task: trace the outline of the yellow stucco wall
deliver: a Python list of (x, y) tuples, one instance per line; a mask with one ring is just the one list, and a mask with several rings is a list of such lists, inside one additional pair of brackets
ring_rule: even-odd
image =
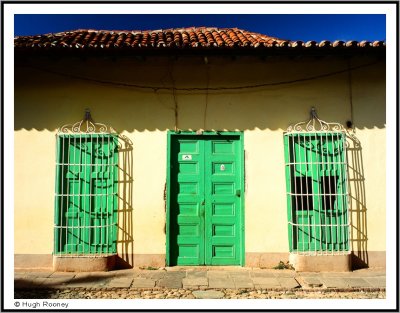
[(46, 254), (51, 253), (52, 245), (53, 232), (52, 228), (54, 216), (54, 188), (55, 166), (55, 136), (53, 132), (45, 130), (39, 132), (35, 131), (20, 130), (15, 133), (15, 161), (14, 200), (15, 206), (14, 210), (15, 230), (15, 253), (23, 253)]
[[(165, 255), (165, 205), (163, 196), (166, 177), (167, 133), (168, 129), (244, 130), (246, 178), (245, 209), (245, 253), (267, 253), (288, 252), (283, 143), (282, 134), (289, 124), (308, 119), (310, 107), (315, 106), (321, 119), (345, 124), (351, 117), (349, 76), (347, 72), (321, 78), (276, 85), (276, 82), (295, 81), (345, 69), (348, 61), (332, 58), (328, 59), (244, 58), (210, 58), (207, 66), (200, 57), (178, 59), (150, 58), (143, 60), (125, 58), (117, 59), (60, 60), (50, 63), (46, 59), (27, 65), (17, 65), (15, 71), (15, 250), (16, 254), (52, 254), (55, 162), (55, 136), (57, 127), (80, 120), (86, 107), (91, 108), (93, 119), (110, 125), (128, 137), (133, 143), (132, 151), (127, 154), (133, 176), (125, 195), (129, 200), (120, 214), (120, 242), (118, 246), (119, 253)], [(358, 189), (363, 189), (365, 200), (353, 199), (353, 207), (363, 207), (363, 211), (353, 212), (354, 219), (363, 217), (363, 226), (358, 225), (353, 233), (368, 239), (367, 245), (354, 244), (354, 249), (367, 249), (371, 251), (385, 251), (385, 215), (386, 211), (385, 164), (385, 79), (384, 62), (352, 71), (352, 88), (353, 120), (361, 146), (363, 182), (358, 182)], [(180, 91), (172, 92), (160, 89), (140, 89), (126, 85), (169, 86), (173, 83), (178, 88), (195, 87), (246, 86), (273, 83), (265, 87), (232, 90), (196, 91)], [(375, 60), (364, 58), (353, 61), (353, 65), (368, 64)]]

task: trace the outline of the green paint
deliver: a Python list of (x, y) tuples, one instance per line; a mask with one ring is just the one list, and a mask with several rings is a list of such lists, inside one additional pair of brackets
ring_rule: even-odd
[(290, 251), (346, 251), (349, 247), (348, 228), (347, 224), (348, 220), (346, 187), (347, 181), (347, 169), (345, 155), (345, 137), (344, 133), (325, 133), (285, 134), (284, 141), (286, 173), (287, 207), (288, 220), (299, 226), (288, 226)]
[(244, 192), (243, 140), (242, 133), (231, 132), (218, 134), (209, 132), (202, 135), (196, 135), (187, 132), (178, 134), (170, 132), (168, 139), (168, 162), (167, 185), (167, 265), (239, 265), (244, 263), (244, 231), (243, 196)]
[(55, 232), (54, 253), (59, 254), (85, 254), (116, 253), (116, 247), (117, 231), (116, 227), (118, 202), (117, 193), (118, 167), (117, 136), (108, 134), (74, 135), (62, 135), (57, 136), (56, 196), (55, 203)]

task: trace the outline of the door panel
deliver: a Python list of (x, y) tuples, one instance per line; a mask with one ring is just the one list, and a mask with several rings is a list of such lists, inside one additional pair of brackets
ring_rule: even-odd
[(173, 136), (171, 142), (170, 208), (169, 235), (171, 265), (227, 265), (240, 264), (241, 246), (241, 198), (242, 194), (241, 159), (242, 148), (239, 136), (201, 136), (185, 135), (183, 136)]
[[(206, 168), (205, 190), (206, 194), (206, 222), (207, 226), (206, 233), (206, 263), (212, 265), (240, 264), (240, 230), (241, 222), (240, 217), (241, 191), (240, 162), (241, 148), (239, 140), (229, 139), (212, 139), (205, 142)], [(230, 209), (225, 211), (223, 215), (215, 211), (216, 208), (225, 207)]]
[(204, 238), (203, 234), (204, 224), (204, 180), (203, 176), (204, 168), (203, 141), (195, 139), (186, 140), (181, 139), (177, 141), (177, 147), (176, 161), (174, 165), (177, 169), (177, 181), (176, 224), (176, 237), (178, 250), (175, 251), (177, 258), (177, 264), (184, 265), (194, 265), (204, 263)]

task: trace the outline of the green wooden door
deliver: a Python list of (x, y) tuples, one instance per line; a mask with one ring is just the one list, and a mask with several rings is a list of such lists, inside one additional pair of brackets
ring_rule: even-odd
[(116, 230), (118, 165), (117, 136), (92, 134), (94, 135), (58, 135), (57, 156), (56, 197), (55, 210), (55, 253), (68, 254), (85, 254), (116, 253)]
[(242, 263), (243, 247), (243, 155), (242, 141), (240, 136), (232, 136), (223, 135), (217, 136), (205, 135), (201, 136), (187, 135), (176, 135), (171, 138), (169, 198), (169, 265), (233, 265)]

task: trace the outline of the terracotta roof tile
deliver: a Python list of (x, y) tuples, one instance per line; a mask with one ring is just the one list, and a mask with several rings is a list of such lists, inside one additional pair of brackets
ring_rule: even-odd
[(376, 41), (372, 42), (366, 41), (348, 41), (346, 42), (337, 40), (333, 42), (326, 40), (320, 42), (312, 41), (307, 41), (309, 42), (285, 40), (236, 28), (192, 27), (187, 28), (160, 30), (134, 31), (121, 31), (93, 30), (87, 29), (70, 31), (33, 36), (19, 36), (14, 39), (14, 48), (20, 50), (35, 48), (36, 49), (53, 49), (58, 48), (81, 49), (85, 48), (96, 49), (158, 49), (266, 49), (274, 48), (279, 49), (285, 48), (306, 49), (321, 49), (333, 48), (337, 49), (356, 48), (370, 48), (385, 47), (385, 42), (381, 41)]
[(345, 46), (345, 42), (343, 41), (337, 40), (333, 42), (332, 46), (335, 47), (343, 47)]

